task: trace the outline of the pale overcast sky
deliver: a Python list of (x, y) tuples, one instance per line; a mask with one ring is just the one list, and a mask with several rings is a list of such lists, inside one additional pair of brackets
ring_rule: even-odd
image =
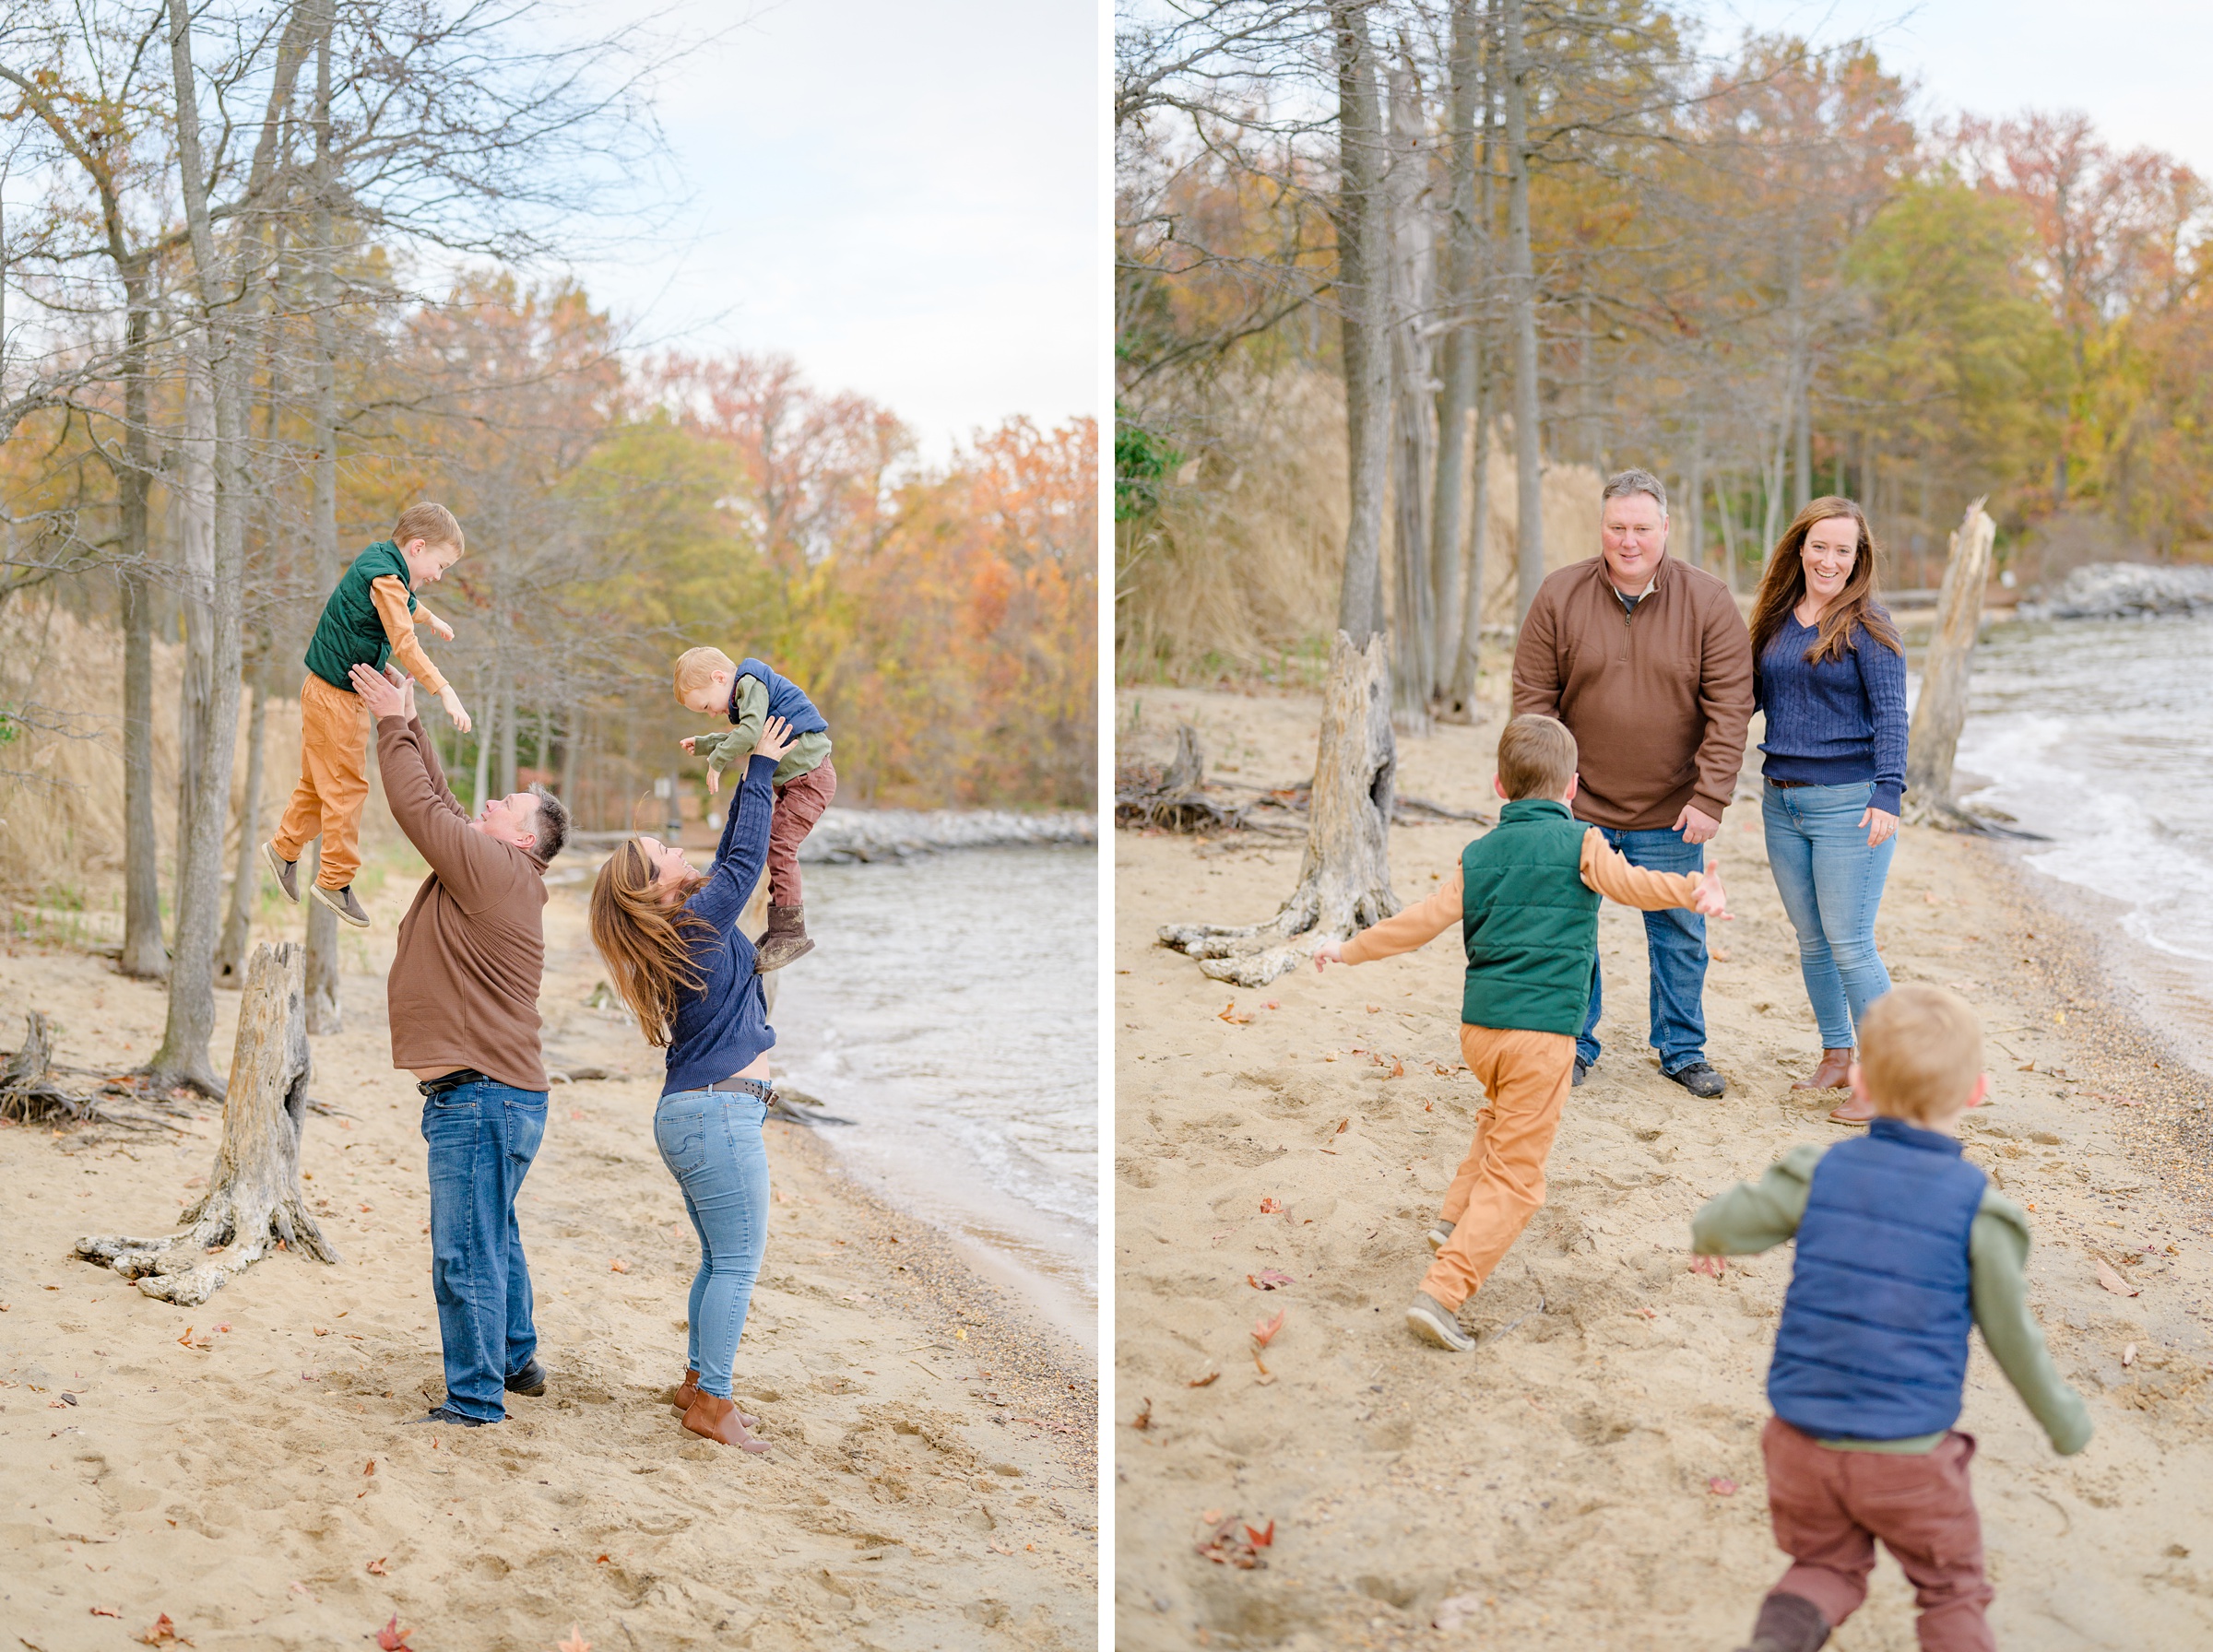
[(2028, 110), (2083, 110), (2117, 148), (2151, 147), (2170, 152), (2213, 178), (2213, 104), (2205, 94), (2205, 66), (2213, 52), (2213, 6), (2202, 0), (1928, 0), (1918, 6), (1882, 0), (1701, 0), (1691, 7), (1708, 18), (1718, 46), (1746, 22), (1763, 30), (1789, 30), (1826, 42), (1861, 33), (1873, 38), (1886, 65), (1917, 77), (1930, 109), (1999, 116)]
[(792, 355), (818, 388), (858, 391), (887, 406), (915, 429), (929, 456), (1016, 413), (1049, 425), (1099, 408), (1099, 25), (1095, 0), (778, 0), (754, 5), (691, 0), (661, 14), (691, 33), (708, 34), (747, 18), (665, 79), (659, 106), (691, 204), (657, 242), (577, 267), (594, 299), (637, 321), (646, 337), (699, 350), (735, 348)]

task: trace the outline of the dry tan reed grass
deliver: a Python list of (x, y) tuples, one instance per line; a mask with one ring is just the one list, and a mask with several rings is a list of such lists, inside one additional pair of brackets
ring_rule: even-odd
[[(1117, 611), (1118, 671), (1123, 678), (1182, 680), (1271, 669), (1290, 655), (1320, 657), (1337, 608), (1347, 513), (1346, 438), (1341, 382), (1326, 372), (1301, 371), (1226, 377), (1215, 385), (1203, 423), (1210, 445), (1187, 460), (1166, 486), (1158, 513), (1130, 533), (1118, 559)], [(1518, 511), (1512, 461), (1501, 430), (1494, 425), (1488, 464), (1485, 622), (1510, 625), (1515, 616)], [(1603, 478), (1588, 465), (1552, 465), (1543, 477), (1547, 570), (1593, 555)], [(1386, 546), (1387, 604), (1391, 559)]]
[[(54, 601), (19, 600), (0, 611), (0, 709), (29, 715), (14, 739), (0, 745), (0, 894), (16, 903), (119, 899), (124, 857), (123, 639), (120, 630), (82, 619)], [(178, 706), (183, 650), (176, 642), (156, 642), (153, 666), (155, 813), (165, 907), (172, 900), (177, 800)], [(255, 830), (258, 838), (270, 834), (299, 774), (300, 716), (295, 689), (273, 693), (267, 708), (264, 782)], [(248, 762), (248, 714), (242, 698), (225, 867), (234, 865)], [(369, 764), (373, 793), (361, 825), (364, 850), (381, 848), (397, 834), (381, 803), (373, 758)]]

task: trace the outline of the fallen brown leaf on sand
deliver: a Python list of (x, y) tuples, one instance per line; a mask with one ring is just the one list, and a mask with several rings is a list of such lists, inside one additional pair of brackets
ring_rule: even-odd
[(1250, 1273), (1247, 1276), (1249, 1284), (1264, 1291), (1272, 1291), (1294, 1284), (1294, 1277), (1276, 1269), (1262, 1269), (1256, 1280)]
[(192, 1642), (177, 1634), (172, 1622), (165, 1612), (159, 1615), (154, 1623), (136, 1638), (140, 1644), (156, 1646), (179, 1645), (191, 1646)]
[(386, 1562), (388, 1557), (380, 1557), (366, 1564), (366, 1569), (369, 1574), (381, 1576), (389, 1575)]
[(1349, 1117), (1342, 1120), (1336, 1127), (1334, 1134), (1343, 1134), (1348, 1129), (1350, 1122)]
[(610, 1261), (610, 1271), (615, 1273), (627, 1274), (630, 1270), (630, 1267), (626, 1260), (617, 1258)]
[(1267, 1214), (1280, 1213), (1285, 1209), (1272, 1197), (1264, 1197), (1259, 1207), (1260, 1213)]
[(1187, 1386), (1193, 1388), (1205, 1388), (1219, 1379), (1221, 1373), (1217, 1369), (1208, 1371), (1203, 1375), (1188, 1382)]
[(1272, 1519), (1264, 1528), (1254, 1528), (1234, 1515), (1210, 1523), (1209, 1532), (1195, 1544), (1198, 1553), (1212, 1562), (1242, 1569), (1257, 1569), (1266, 1564), (1261, 1551), (1272, 1545), (1275, 1525)]
[(1365, 1006), (1366, 1012), (1372, 1015), (1380, 1012), (1382, 1007), (1378, 1004), (1368, 1004)]
[(1737, 1482), (1726, 1477), (1716, 1476), (1709, 1478), (1708, 1483), (1709, 1492), (1716, 1496), (1733, 1496), (1738, 1489)]
[(1403, 1061), (1398, 1058), (1393, 1058), (1391, 1069), (1386, 1076), (1390, 1079), (1403, 1078), (1405, 1070)]
[(375, 1459), (368, 1459), (362, 1471), (364, 1476), (374, 1475), (376, 1468)]
[(1234, 1025), (1248, 1024), (1252, 1019), (1250, 1012), (1238, 1012), (1234, 998), (1217, 1015), (1216, 1019)]
[(397, 1625), (395, 1613), (384, 1627), (375, 1632), (375, 1642), (381, 1652), (415, 1652), (408, 1645), (408, 1638), (413, 1632), (412, 1628), (403, 1629)]
[(1133, 1419), (1130, 1427), (1141, 1432), (1147, 1431), (1152, 1427), (1152, 1399), (1148, 1397), (1143, 1399), (1142, 1408)]
[(119, 1618), (123, 1615), (119, 1609), (111, 1609), (98, 1606), (94, 1606), (89, 1609), (90, 1615), (94, 1615)]
[(2094, 1258), (2096, 1267), (2098, 1282), (2101, 1287), (2113, 1293), (2131, 1297), (2140, 1294), (2140, 1290), (2129, 1283), (2101, 1258)]
[(1282, 1329), (1285, 1320), (1287, 1310), (1279, 1309), (1272, 1319), (1258, 1321), (1249, 1334), (1260, 1347), (1266, 1347)]
[(572, 1623), (568, 1638), (556, 1643), (555, 1652), (591, 1652), (591, 1644), (582, 1634), (576, 1623)]

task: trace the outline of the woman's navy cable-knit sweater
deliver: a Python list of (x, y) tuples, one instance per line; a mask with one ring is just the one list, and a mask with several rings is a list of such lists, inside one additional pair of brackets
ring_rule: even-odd
[(1805, 657), (1818, 631), (1800, 623), (1793, 612), (1756, 663), (1756, 706), (1766, 714), (1763, 773), (1769, 778), (1828, 785), (1873, 781), (1870, 807), (1897, 815), (1904, 788), (1908, 738), (1904, 658), (1855, 625), (1842, 657), (1813, 664)]
[(673, 1019), (663, 1094), (694, 1090), (736, 1073), (775, 1044), (775, 1035), (767, 1021), (762, 977), (754, 973), (755, 950), (738, 923), (765, 865), (773, 805), (772, 778), (776, 761), (756, 753), (751, 757), (705, 882), (685, 903), (710, 929), (690, 942), (692, 962), (703, 977), (701, 989), (681, 1001)]

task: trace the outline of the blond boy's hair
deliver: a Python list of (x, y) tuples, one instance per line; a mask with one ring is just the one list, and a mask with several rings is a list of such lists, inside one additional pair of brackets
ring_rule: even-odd
[(465, 537), (456, 516), (443, 504), (424, 501), (410, 506), (401, 513), (393, 531), (392, 541), (396, 546), (403, 547), (419, 537), (431, 545), (452, 548), (457, 556), (465, 551)]
[(1509, 800), (1520, 800), (1534, 796), (1556, 798), (1563, 794), (1577, 770), (1578, 749), (1575, 738), (1563, 723), (1546, 715), (1529, 714), (1513, 717), (1502, 731), (1497, 749), (1497, 765), (1499, 782)]
[(1984, 1067), (1980, 1018), (1959, 995), (1931, 984), (1904, 984), (1877, 999), (1861, 1021), (1859, 1063), (1865, 1089), (1877, 1113), (1918, 1123), (1946, 1117), (1964, 1107)]
[(728, 674), (734, 681), (736, 674), (736, 664), (721, 650), (709, 646), (691, 648), (678, 657), (674, 669), (675, 691), (680, 697), (709, 687), (712, 674), (718, 670)]

